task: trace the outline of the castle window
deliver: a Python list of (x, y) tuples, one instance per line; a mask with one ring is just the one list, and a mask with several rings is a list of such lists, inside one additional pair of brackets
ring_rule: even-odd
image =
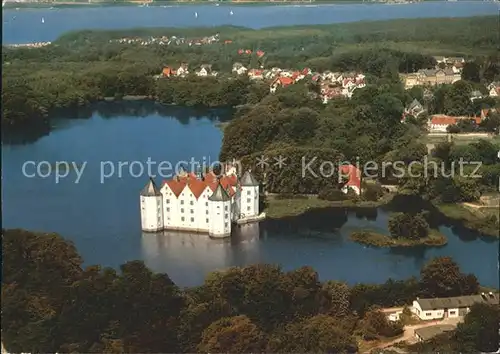
[(190, 205), (193, 205), (195, 203), (192, 201), (190, 201)]
[(192, 221), (190, 222), (194, 222), (194, 218), (189, 219)]
[(251, 199), (249, 198), (247, 198), (247, 203), (250, 203), (251, 201)]
[(251, 191), (249, 189), (247, 192), (247, 195), (251, 195)]
[(247, 211), (250, 211), (251, 207), (249, 205), (247, 208)]
[(181, 208), (181, 213), (184, 213), (184, 208)]
[(194, 214), (194, 210), (192, 209), (190, 210), (191, 214)]
[(181, 200), (180, 204), (183, 205), (184, 204), (184, 200), (181, 199)]
[(220, 209), (220, 205), (217, 205), (217, 209)]
[(206, 202), (206, 206), (208, 207), (208, 202)]
[(183, 217), (181, 217), (181, 221), (184, 221), (186, 219)]
[(225, 219), (228, 219), (228, 214), (225, 214)]
[(170, 212), (170, 208), (168, 206), (166, 209), (167, 212)]
[(209, 223), (209, 219), (206, 219), (206, 223)]
[(207, 209), (206, 212), (207, 216), (209, 213), (209, 211)]
[(225, 208), (225, 211), (228, 211), (228, 206), (225, 206), (224, 210)]
[(166, 199), (166, 204), (169, 204), (170, 203), (170, 199)]
[(226, 229), (228, 227), (228, 223), (226, 221), (225, 226)]

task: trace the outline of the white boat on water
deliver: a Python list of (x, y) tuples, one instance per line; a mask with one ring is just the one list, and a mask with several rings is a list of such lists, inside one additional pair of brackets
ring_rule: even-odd
[(233, 11), (231, 9), (230, 14), (231, 15), (233, 15)]
[(41, 20), (42, 23), (45, 23), (44, 17), (42, 17)]
[(195, 18), (198, 18), (198, 14), (196, 11), (194, 14)]

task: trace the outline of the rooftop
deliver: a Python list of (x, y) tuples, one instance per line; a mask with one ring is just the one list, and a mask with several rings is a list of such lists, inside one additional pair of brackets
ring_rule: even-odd
[(484, 295), (474, 295), (454, 297), (444, 298), (420, 299), (416, 300), (420, 306), (422, 310), (426, 310), (458, 308), (464, 308), (469, 307), (476, 303), (499, 304), (499, 293), (484, 293)]

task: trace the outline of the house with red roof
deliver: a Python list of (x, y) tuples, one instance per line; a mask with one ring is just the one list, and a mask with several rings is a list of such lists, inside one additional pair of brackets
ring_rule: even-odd
[(233, 223), (243, 223), (261, 220), (266, 216), (259, 213), (259, 183), (248, 170), (240, 178), (237, 174), (235, 168), (225, 168), (224, 173), (218, 175), (212, 171), (205, 174), (181, 171), (173, 178), (165, 181), (159, 189), (152, 178), (141, 192), (141, 222), (143, 231), (176, 230), (194, 232), (207, 233), (212, 237), (220, 238), (230, 236)]

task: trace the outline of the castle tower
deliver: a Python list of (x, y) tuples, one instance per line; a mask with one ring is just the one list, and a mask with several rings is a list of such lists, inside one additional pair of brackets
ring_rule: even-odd
[(209, 236), (216, 238), (221, 238), (230, 236), (231, 232), (231, 198), (221, 184), (219, 179), (216, 189), (208, 199), (209, 207)]
[(160, 191), (157, 187), (152, 177), (142, 190), (140, 194), (141, 220), (142, 230), (152, 232), (158, 231), (163, 229), (163, 221), (162, 199), (163, 201), (162, 195)]
[(240, 181), (241, 189), (240, 213), (242, 218), (245, 218), (257, 216), (259, 213), (259, 184), (250, 171), (246, 171)]

